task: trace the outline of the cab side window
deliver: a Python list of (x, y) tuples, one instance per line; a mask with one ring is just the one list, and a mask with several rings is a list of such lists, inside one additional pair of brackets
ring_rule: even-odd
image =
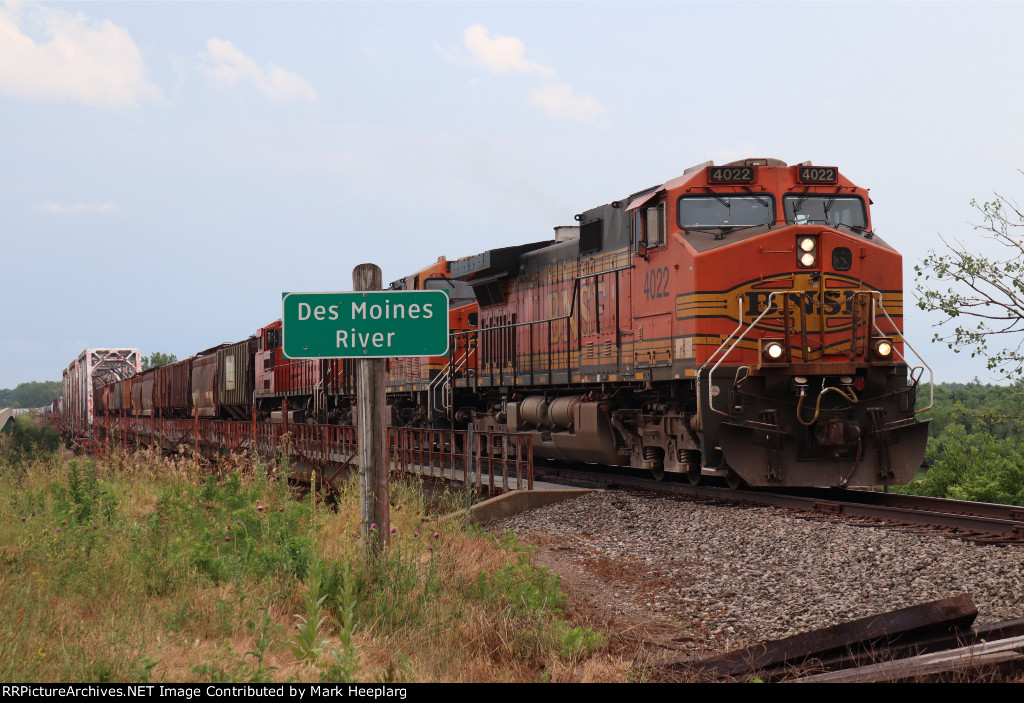
[(663, 202), (649, 207), (639, 208), (633, 213), (633, 229), (635, 246), (638, 251), (642, 248), (651, 248), (663, 246), (666, 240), (665, 219), (665, 207)]
[(665, 243), (665, 227), (664, 206), (663, 202), (644, 210), (646, 223), (645, 229), (648, 246), (653, 247), (663, 246)]

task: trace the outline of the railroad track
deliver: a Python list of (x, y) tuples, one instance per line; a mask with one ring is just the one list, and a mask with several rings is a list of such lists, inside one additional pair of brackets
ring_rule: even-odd
[(597, 472), (591, 465), (585, 471), (572, 467), (538, 463), (534, 471), (538, 480), (584, 487), (643, 490), (718, 501), (773, 506), (810, 513), (818, 517), (841, 518), (855, 518), (881, 525), (920, 526), (944, 530), (962, 538), (978, 542), (1004, 544), (1024, 544), (1024, 507), (982, 503), (850, 489), (734, 489), (709, 485), (696, 486), (680, 481), (657, 481), (612, 468)]

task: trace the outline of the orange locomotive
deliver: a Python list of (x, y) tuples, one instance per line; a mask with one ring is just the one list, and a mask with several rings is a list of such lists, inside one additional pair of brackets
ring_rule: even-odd
[(776, 486), (898, 484), (910, 481), (923, 460), (928, 424), (915, 418), (916, 393), (924, 368), (908, 366), (902, 334), (902, 271), (900, 254), (873, 233), (867, 191), (851, 183), (834, 167), (786, 164), (774, 159), (750, 159), (719, 166), (709, 162), (689, 169), (679, 178), (577, 215), (578, 226), (557, 229), (556, 240), (490, 251), (450, 263), (451, 278), (471, 285), (479, 308), (479, 329), (463, 335), (474, 354), (453, 355), (444, 374), (453, 391), (448, 419), (458, 427), (471, 420), (480, 428), (533, 433), (535, 456), (626, 465), (653, 471), (686, 473), (694, 483), (705, 476), (725, 476), (731, 484)]

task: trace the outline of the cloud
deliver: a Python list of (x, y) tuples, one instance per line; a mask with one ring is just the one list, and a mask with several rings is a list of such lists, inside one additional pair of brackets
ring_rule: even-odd
[(556, 83), (533, 91), (530, 97), (530, 102), (541, 107), (549, 114), (557, 118), (594, 123), (601, 122), (601, 117), (607, 110), (601, 103), (592, 97), (576, 95), (570, 86), (564, 83)]
[(240, 51), (229, 41), (217, 38), (212, 38), (207, 41), (207, 51), (201, 55), (205, 62), (204, 70), (211, 80), (229, 85), (239, 82), (251, 82), (263, 93), (269, 97), (278, 100), (304, 99), (316, 102), (318, 98), (317, 92), (305, 79), (294, 73), (285, 70), (273, 64), (265, 71), (253, 60)]
[(466, 29), (463, 34), (464, 45), (477, 60), (495, 74), (519, 73), (524, 74), (536, 74), (552, 78), (556, 76), (556, 72), (549, 68), (525, 58), (525, 47), (523, 42), (515, 37), (505, 37), (497, 35), (490, 37), (487, 29), (481, 25), (475, 25)]
[(111, 202), (90, 204), (81, 202), (74, 204), (67, 204), (52, 202), (37, 204), (32, 208), (36, 211), (41, 212), (64, 214), (93, 213), (107, 213), (117, 210), (117, 206)]
[(114, 108), (136, 106), (141, 100), (161, 98), (160, 90), (145, 79), (145, 67), (138, 49), (127, 31), (109, 21), (94, 21), (79, 12), (68, 12), (32, 4), (9, 4), (0, 10), (0, 94), (21, 99), (77, 102), (97, 107)]
[(552, 117), (595, 124), (608, 124), (607, 120), (602, 117), (607, 110), (598, 100), (589, 96), (577, 96), (571, 86), (563, 82), (552, 82), (559, 78), (555, 70), (525, 58), (525, 44), (517, 37), (491, 36), (483, 25), (474, 25), (463, 31), (463, 42), (476, 61), (495, 74), (524, 74), (537, 76), (548, 81), (548, 85), (533, 90), (529, 97), (530, 103), (543, 109)]

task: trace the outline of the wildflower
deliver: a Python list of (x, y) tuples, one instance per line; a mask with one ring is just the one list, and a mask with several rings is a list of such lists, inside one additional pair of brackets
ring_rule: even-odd
[(393, 534), (397, 531), (397, 528), (393, 526), (390, 529), (390, 533)]
[(375, 530), (376, 528), (376, 523), (371, 523), (369, 530)]
[(269, 482), (276, 482), (276, 478), (272, 476), (269, 478)]
[(432, 546), (428, 546), (428, 551), (433, 551), (433, 546), (431, 545)]
[(279, 512), (284, 512), (284, 507), (282, 506), (283, 507), (279, 507)]
[(61, 528), (57, 527), (59, 528), (56, 528), (56, 532), (59, 533), (61, 532)]
[(257, 510), (261, 512), (264, 510), (264, 506), (262, 505), (258, 505), (257, 508)]
[(64, 525), (66, 525), (67, 521), (68, 520), (64, 519), (61, 524)]
[(213, 544), (215, 545), (213, 546), (218, 546), (219, 544), (219, 540), (214, 540)]
[(231, 538), (230, 539), (230, 535), (226, 535), (224, 539), (225, 542), (229, 542)]
[(417, 537), (419, 536), (419, 531), (417, 530), (414, 531), (414, 536)]
[(27, 516), (22, 516), (21, 519), (22, 522), (25, 522), (27, 518), (25, 517)]
[(440, 537), (439, 532), (434, 532), (433, 536), (435, 539)]
[(425, 522), (429, 519), (425, 516), (421, 517), (421, 522)]
[(93, 524), (95, 525), (93, 525), (93, 530), (97, 530), (98, 529), (98, 525)]

